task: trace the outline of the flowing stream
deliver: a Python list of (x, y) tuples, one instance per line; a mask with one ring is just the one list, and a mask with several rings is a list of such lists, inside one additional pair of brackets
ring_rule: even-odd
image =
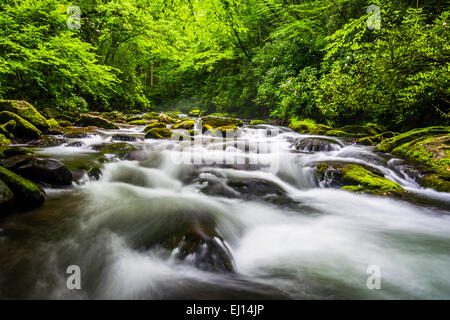
[[(373, 152), (373, 148), (349, 143), (335, 138), (332, 147), (313, 152), (295, 149), (295, 144), (302, 136), (285, 128), (264, 125), (243, 127), (239, 131), (239, 137), (231, 141), (213, 138), (190, 147), (188, 141), (143, 139), (142, 127), (124, 126), (119, 130), (97, 130), (95, 134), (86, 138), (72, 139), (59, 146), (35, 149), (38, 154), (58, 159), (79, 175), (71, 188), (59, 189), (46, 189), (47, 199), (42, 207), (30, 212), (10, 215), (0, 221), (0, 298), (89, 299), (330, 299), (450, 299), (450, 194), (422, 189), (404, 170), (402, 160)], [(317, 182), (315, 163), (333, 160), (352, 162), (374, 167), (411, 192), (411, 200), (359, 194), (323, 187)], [(192, 255), (180, 260), (176, 257), (177, 249), (170, 251), (160, 243), (181, 232), (187, 225), (214, 233), (213, 241), (231, 255), (233, 272), (200, 266)], [(118, 133), (138, 138), (132, 143), (140, 150), (127, 160), (112, 158), (103, 166), (100, 180), (91, 180), (84, 172), (97, 162), (100, 155), (92, 146), (110, 141), (112, 136)], [(69, 290), (66, 285), (67, 277), (66, 268), (76, 264), (81, 270), (81, 290)], [(381, 273), (381, 289), (368, 289), (369, 266), (377, 266)], [(194, 161), (199, 154), (202, 162)], [(267, 136), (267, 130), (275, 132)]]

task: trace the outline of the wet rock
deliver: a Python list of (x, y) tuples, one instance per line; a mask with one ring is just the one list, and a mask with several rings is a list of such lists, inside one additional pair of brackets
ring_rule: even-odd
[(170, 129), (164, 128), (153, 128), (149, 130), (148, 130), (145, 135), (145, 139), (152, 139), (150, 138), (159, 139), (168, 139), (172, 137), (172, 132)]
[(14, 129), (12, 133), (16, 138), (23, 139), (35, 139), (41, 137), (41, 131), (32, 124), (26, 120), (14, 113), (7, 111), (0, 111), (0, 123), (5, 123), (11, 121), (9, 120), (14, 120), (16, 124)]
[(84, 142), (80, 141), (75, 141), (73, 142), (68, 144), (67, 147), (82, 147), (86, 144)]
[(332, 162), (326, 162), (317, 164), (317, 172), (319, 184), (325, 187), (331, 187), (340, 188), (344, 190), (381, 195), (388, 195), (403, 196), (408, 192), (399, 185), (385, 178), (381, 171), (365, 166), (349, 163), (336, 161)]
[(387, 131), (376, 135), (363, 138), (362, 138), (358, 140), (358, 143), (363, 145), (374, 146), (380, 143), (385, 140), (393, 137), (399, 134), (391, 131)]
[(144, 129), (143, 132), (147, 132), (148, 131), (151, 129), (156, 128), (166, 128), (167, 125), (164, 123), (154, 121), (149, 123), (148, 124)]
[(0, 134), (3, 134), (6, 138), (10, 139), (14, 139), (14, 135), (11, 133), (14, 132), (16, 126), (16, 122), (15, 120), (11, 120), (1, 125), (0, 126)]
[(1, 162), (1, 165), (7, 169), (25, 178), (30, 180), (55, 186), (70, 185), (72, 184), (72, 174), (62, 163), (56, 160), (50, 159), (38, 158), (32, 155), (18, 155), (6, 159)]
[(195, 124), (195, 121), (193, 120), (186, 120), (184, 121), (183, 121), (174, 125), (172, 128), (173, 129), (187, 129), (185, 130), (193, 129)]
[(134, 146), (128, 143), (124, 142), (118, 142), (120, 143), (115, 143), (104, 145), (106, 146), (101, 147), (100, 152), (104, 153), (105, 154), (112, 154), (116, 155), (122, 159), (127, 158), (128, 153), (129, 153), (138, 149)]
[(90, 137), (94, 135), (95, 133), (92, 131), (96, 129), (94, 127), (80, 128), (76, 128), (73, 127), (69, 128), (65, 128), (63, 129), (67, 132), (64, 135), (64, 137), (71, 139), (81, 139)]
[(176, 121), (171, 117), (165, 114), (160, 114), (158, 120), (159, 122), (169, 124), (176, 123)]
[(214, 128), (220, 127), (231, 126), (243, 126), (243, 122), (241, 120), (233, 118), (221, 117), (211, 116), (201, 117), (202, 125), (206, 125), (210, 126)]
[(16, 174), (1, 166), (0, 167), (0, 179), (10, 188), (14, 195), (15, 205), (22, 207), (31, 209), (41, 205), (45, 200), (45, 192), (36, 185), (30, 181)]
[(132, 142), (136, 141), (138, 139), (134, 136), (129, 135), (115, 134), (117, 135), (113, 135), (111, 139), (114, 141)]
[(0, 100), (0, 111), (8, 111), (13, 113), (28, 121), (28, 122), (32, 124), (39, 129), (45, 131), (50, 127), (48, 122), (46, 118), (42, 115), (29, 103), (25, 101), (15, 100)]
[(92, 180), (99, 180), (101, 178), (102, 174), (102, 172), (100, 168), (98, 167), (92, 167), (87, 173), (87, 174), (91, 181)]
[(97, 127), (105, 129), (118, 129), (118, 127), (114, 124), (106, 119), (102, 118), (103, 117), (87, 114), (83, 114), (79, 120), (75, 123), (75, 126), (84, 127), (94, 126)]
[(0, 132), (0, 147), (5, 146), (7, 146), (11, 144), (11, 140), (10, 140), (2, 134)]
[(10, 147), (1, 148), (0, 151), (0, 158), (7, 158), (12, 157), (18, 155), (32, 155), (35, 153), (31, 149), (23, 147), (12, 146)]
[(186, 223), (181, 232), (169, 237), (163, 242), (163, 246), (173, 252), (176, 258), (192, 264), (196, 267), (202, 270), (214, 272), (221, 272), (230, 273), (234, 271), (234, 262), (230, 251), (221, 237), (212, 229), (196, 220)]
[[(14, 199), (14, 195), (10, 188), (1, 180), (0, 181), (0, 208), (2, 211), (7, 209), (7, 208), (11, 207)], [(1, 232), (1, 228), (0, 230)]]
[(38, 139), (30, 141), (27, 143), (31, 146), (38, 147), (49, 147), (58, 146), (63, 144), (67, 142), (67, 139), (54, 136), (50, 135), (43, 135)]
[(330, 151), (339, 150), (344, 145), (337, 141), (325, 138), (316, 138), (302, 137), (296, 140), (295, 147), (296, 149), (302, 151), (311, 152), (326, 151)]

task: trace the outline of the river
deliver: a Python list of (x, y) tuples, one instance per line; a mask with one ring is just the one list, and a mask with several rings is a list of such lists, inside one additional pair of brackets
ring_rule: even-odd
[[(309, 299), (450, 299), (450, 194), (422, 189), (403, 169), (402, 160), (373, 152), (373, 147), (361, 146), (335, 138), (333, 147), (325, 150), (310, 152), (296, 150), (295, 143), (303, 136), (286, 128), (264, 125), (243, 127), (235, 140), (210, 139), (194, 146), (185, 141), (143, 139), (142, 127), (125, 125), (119, 130), (98, 130), (92, 136), (70, 140), (59, 146), (34, 149), (38, 154), (58, 159), (75, 172), (81, 172), (72, 187), (61, 189), (46, 189), (47, 200), (41, 208), (25, 213), (10, 215), (0, 222), (0, 298), (30, 299)], [(388, 197), (359, 194), (320, 186), (315, 175), (315, 163), (332, 160), (360, 163), (376, 168), (410, 192), (415, 200), (400, 200)], [(92, 146), (110, 141), (112, 136), (117, 133), (138, 138), (133, 143), (140, 151), (130, 160), (121, 160), (108, 155), (99, 180), (91, 180), (83, 171), (98, 162), (99, 154)], [(203, 244), (203, 253), (179, 259), (177, 249), (171, 251), (161, 244), (183, 232), (183, 228), (201, 229), (197, 233), (208, 232), (209, 241)], [(81, 290), (69, 290), (66, 285), (69, 265), (79, 266), (81, 273)], [(371, 265), (380, 271), (380, 289), (369, 289), (367, 285)], [(231, 270), (224, 270), (223, 264), (212, 261), (224, 252), (231, 256)], [(212, 246), (214, 254), (208, 255), (208, 246)], [(193, 160), (199, 154), (202, 163)], [(232, 159), (223, 165), (221, 159)]]

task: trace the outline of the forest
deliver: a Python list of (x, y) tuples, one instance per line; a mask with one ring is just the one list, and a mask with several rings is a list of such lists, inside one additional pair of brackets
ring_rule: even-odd
[[(129, 300), (133, 299), (208, 300), (283, 300), (450, 299), (450, 6), (447, 0), (77, 0), (0, 0), (0, 299)], [(192, 309), (185, 303), (179, 320), (188, 315), (212, 315), (212, 306), (194, 303)], [(237, 305), (242, 316), (265, 316), (262, 304)], [(179, 310), (165, 304), (163, 312)], [(232, 317), (236, 309), (224, 304)]]
[(309, 119), (332, 126), (373, 122), (398, 130), (430, 125), (445, 125), (449, 123), (450, 91), (450, 35), (448, 23), (450, 13), (448, 3), (441, 0), (351, 0), (103, 0), (86, 0), (75, 2), (56, 0), (3, 0), (0, 5), (0, 98), (29, 101), (39, 109), (90, 111), (137, 111), (161, 110), (186, 111), (194, 109), (246, 117), (261, 117), (287, 124), (294, 119)]

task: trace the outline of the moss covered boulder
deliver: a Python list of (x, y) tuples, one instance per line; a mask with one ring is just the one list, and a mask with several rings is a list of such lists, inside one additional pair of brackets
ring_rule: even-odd
[(45, 131), (50, 128), (46, 118), (40, 113), (29, 103), (25, 101), (17, 100), (0, 100), (0, 111), (8, 111), (14, 113), (18, 115), (32, 124), (39, 129)]
[(199, 117), (202, 113), (201, 110), (197, 109), (192, 109), (194, 110), (189, 111), (189, 116), (195, 117)]
[(233, 118), (221, 117), (211, 116), (201, 117), (202, 124), (210, 126), (214, 128), (222, 127), (235, 126), (243, 126), (243, 122), (241, 120)]
[(250, 123), (250, 125), (261, 125), (268, 124), (272, 123), (270, 121), (262, 120), (252, 120)]
[(27, 208), (34, 208), (41, 205), (45, 200), (45, 194), (42, 189), (30, 181), (12, 172), (1, 166), (0, 167), (0, 179), (10, 188), (14, 195), (15, 203), (16, 205)]
[(34, 154), (33, 150), (29, 149), (29, 148), (14, 146), (8, 146), (10, 147), (6, 147), (0, 148), (0, 157), (1, 159), (5, 159), (11, 157), (19, 155), (32, 155)]
[(16, 126), (16, 122), (15, 120), (11, 120), (1, 125), (0, 126), (0, 134), (2, 134), (6, 137), (10, 139), (13, 139), (14, 137), (15, 136), (11, 133), (14, 132)]
[(332, 127), (325, 125), (321, 124), (317, 124), (313, 121), (307, 120), (299, 120), (297, 121), (293, 121), (289, 126), (289, 128), (301, 134), (322, 135), (331, 130), (332, 130)]
[(121, 158), (127, 158), (127, 156), (130, 152), (138, 150), (136, 147), (128, 143), (124, 142), (117, 142), (119, 143), (114, 143), (103, 146), (99, 151), (105, 154), (112, 154), (116, 155)]
[(387, 131), (376, 135), (362, 138), (358, 140), (358, 144), (373, 146), (377, 145), (383, 141), (387, 139), (389, 139), (399, 134), (391, 131)]
[(400, 185), (385, 178), (381, 172), (372, 168), (350, 163), (340, 162), (325, 162), (316, 165), (319, 184), (325, 187), (335, 187), (350, 191), (380, 195), (390, 195), (401, 196), (407, 193)]
[(140, 119), (136, 120), (134, 120), (127, 122), (128, 124), (133, 125), (145, 125), (149, 122), (148, 121)]
[(60, 126), (60, 125), (57, 120), (53, 119), (55, 118), (50, 118), (52, 119), (47, 120), (47, 122), (49, 126), (49, 128), (59, 128)]
[(22, 139), (38, 139), (41, 135), (41, 131), (31, 123), (14, 113), (7, 111), (0, 111), (0, 123), (5, 123), (9, 122), (14, 119), (15, 125), (14, 129), (12, 133), (15, 138)]
[(171, 116), (164, 114), (160, 114), (158, 118), (158, 121), (162, 123), (171, 124), (176, 123), (176, 120), (171, 117)]
[(195, 125), (195, 121), (193, 120), (186, 120), (184, 121), (183, 121), (174, 125), (173, 125), (172, 129), (187, 129), (185, 130), (193, 129)]
[(118, 127), (114, 124), (108, 120), (99, 116), (88, 114), (83, 114), (79, 120), (75, 122), (75, 126), (82, 127), (86, 127), (93, 126), (105, 129), (118, 129)]
[(170, 129), (164, 128), (153, 128), (149, 130), (148, 130), (145, 135), (145, 139), (168, 139), (172, 137), (172, 132)]
[(145, 127), (143, 131), (146, 132), (150, 130), (150, 129), (157, 128), (165, 128), (168, 126), (164, 123), (158, 122), (157, 121), (153, 121), (153, 122), (148, 123), (146, 127)]
[(61, 127), (68, 127), (73, 125), (70, 121), (66, 120), (59, 120), (58, 123)]

